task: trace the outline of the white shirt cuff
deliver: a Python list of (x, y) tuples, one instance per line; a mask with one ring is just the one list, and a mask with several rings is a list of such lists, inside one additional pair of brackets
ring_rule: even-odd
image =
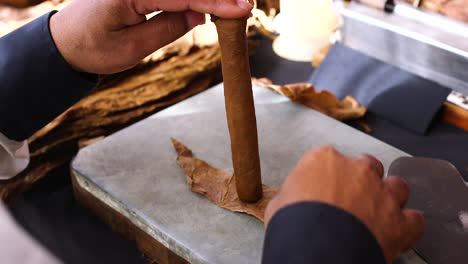
[(8, 138), (0, 132), (0, 180), (6, 180), (12, 178), (24, 170), (28, 166), (29, 162), (29, 150), (27, 140), (20, 142), (8, 139)]

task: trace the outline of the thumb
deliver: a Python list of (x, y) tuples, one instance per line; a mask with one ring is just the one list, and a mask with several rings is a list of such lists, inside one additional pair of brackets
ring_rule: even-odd
[(203, 14), (192, 11), (185, 11), (183, 12), (163, 12), (140, 24), (125, 29), (122, 33), (127, 36), (124, 39), (131, 42), (132, 54), (137, 59), (142, 59), (157, 50), (176, 40), (198, 25), (205, 23), (205, 15)]

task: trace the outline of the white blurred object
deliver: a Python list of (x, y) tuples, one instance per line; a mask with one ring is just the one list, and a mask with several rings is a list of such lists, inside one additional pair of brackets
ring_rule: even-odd
[(454, 91), (452, 91), (447, 98), (447, 102), (448, 101), (466, 110), (468, 110), (468, 96), (466, 96), (461, 93)]
[(62, 262), (49, 252), (35, 240), (15, 222), (15, 219), (10, 215), (6, 206), (0, 201), (0, 263), (41, 264), (60, 264)]
[(0, 180), (7, 180), (12, 178), (18, 174), (26, 168), (29, 163), (29, 150), (27, 141), (20, 142), (14, 141), (9, 139), (0, 132)]
[(333, 9), (333, 0), (280, 0), (280, 14), (276, 17), (274, 22), (275, 26), (275, 30), (279, 33), (279, 37), (274, 40), (273, 47), (275, 53), (287, 59), (298, 61), (310, 61), (314, 53), (330, 43), (330, 37), (339, 25), (339, 18)]

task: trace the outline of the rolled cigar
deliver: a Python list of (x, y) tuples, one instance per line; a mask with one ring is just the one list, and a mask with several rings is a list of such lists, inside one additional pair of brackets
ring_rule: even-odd
[(215, 23), (217, 29), (221, 54), (222, 72), (224, 83), (225, 106), (230, 137), (233, 165), (237, 192), (241, 201), (252, 203), (256, 202), (262, 198), (262, 188), (260, 162), (258, 146), (257, 129), (255, 111), (253, 98), (251, 77), (248, 53), (246, 32), (247, 18), (233, 19), (225, 19), (212, 16), (212, 19)]

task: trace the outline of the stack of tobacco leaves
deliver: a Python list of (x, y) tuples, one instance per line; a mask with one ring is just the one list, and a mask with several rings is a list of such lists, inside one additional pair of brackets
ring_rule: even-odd
[(263, 10), (267, 13), (269, 13), (271, 9), (273, 9), (277, 12), (279, 11), (280, 5), (279, 0), (257, 0), (257, 6), (258, 8)]
[[(422, 0), (421, 5), (423, 9), (444, 15), (449, 17), (463, 22), (468, 23), (468, 0)], [(403, 0), (409, 3), (413, 3), (414, 0)]]
[(12, 198), (17, 194), (24, 191), (55, 168), (67, 165), (80, 147), (95, 141), (148, 116), (166, 107), (176, 103), (204, 90), (213, 85), (219, 75), (220, 69), (220, 58), (218, 47), (214, 46), (200, 48), (194, 47), (186, 54), (170, 53), (158, 61), (147, 62), (132, 70), (120, 74), (104, 77), (101, 84), (88, 97), (84, 98), (31, 137), (29, 140), (31, 156), (31, 162), (27, 169), (12, 180), (0, 184), (0, 197), (5, 200)]

